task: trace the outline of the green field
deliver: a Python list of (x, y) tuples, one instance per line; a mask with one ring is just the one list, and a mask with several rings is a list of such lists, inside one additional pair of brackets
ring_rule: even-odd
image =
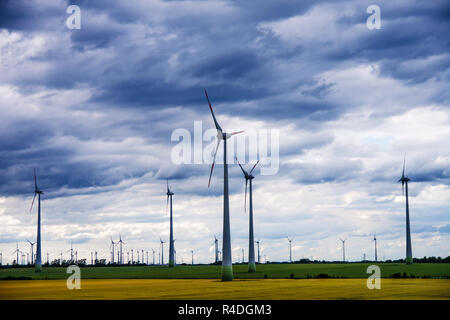
[[(221, 279), (221, 267), (216, 265), (199, 265), (195, 266), (181, 265), (171, 269), (166, 266), (139, 266), (101, 267), (81, 267), (81, 275), (82, 279)], [(257, 273), (247, 273), (247, 265), (233, 265), (235, 279), (259, 279), (267, 277), (268, 279), (317, 277), (320, 273), (335, 278), (366, 278), (370, 275), (366, 274), (367, 267), (373, 263), (350, 263), (346, 264), (267, 264), (257, 265)], [(450, 277), (450, 263), (418, 263), (411, 265), (407, 265), (399, 263), (380, 263), (381, 277), (387, 278), (394, 274), (398, 273), (416, 277), (446, 278)], [(66, 268), (54, 267), (44, 267), (42, 273), (35, 273), (33, 267), (27, 268), (8, 268), (0, 269), (0, 279), (24, 277), (39, 280), (47, 280), (67, 279)]]

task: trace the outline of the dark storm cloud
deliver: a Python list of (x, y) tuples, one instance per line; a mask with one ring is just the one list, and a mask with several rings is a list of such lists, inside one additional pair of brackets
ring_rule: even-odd
[[(175, 120), (168, 115), (144, 113), (182, 106), (195, 114), (208, 115), (203, 89), (207, 88), (213, 103), (223, 115), (238, 115), (245, 119), (296, 122), (303, 120), (306, 127), (335, 120), (358, 105), (352, 101), (338, 101), (329, 97), (336, 85), (317, 78), (321, 73), (362, 62), (379, 63), (382, 76), (392, 77), (407, 85), (412, 86), (434, 79), (442, 83), (448, 82), (450, 62), (448, 5), (445, 1), (410, 3), (406, 2), (381, 3), (383, 30), (359, 32), (348, 39), (320, 42), (321, 34), (314, 35), (317, 41), (307, 45), (301, 41), (289, 43), (273, 32), (263, 32), (257, 25), (303, 15), (322, 5), (331, 5), (337, 15), (340, 11), (340, 4), (315, 1), (263, 1), (195, 2), (156, 2), (74, 1), (69, 3), (80, 5), (82, 12), (82, 30), (66, 30), (65, 25), (67, 1), (59, 2), (3, 1), (0, 5), (0, 27), (10, 32), (19, 31), (27, 38), (35, 34), (54, 36), (50, 47), (28, 60), (32, 63), (47, 63), (47, 69), (21, 73), (10, 79), (3, 79), (1, 83), (16, 86), (26, 96), (42, 90), (89, 88), (91, 95), (87, 101), (71, 108), (109, 114), (104, 122), (88, 122), (69, 115), (39, 121), (11, 120), (0, 142), (0, 176), (1, 182), (0, 193), (9, 195), (29, 192), (32, 168), (37, 166), (42, 174), (42, 183), (55, 190), (61, 187), (74, 188), (115, 185), (126, 179), (143, 176), (148, 171), (159, 172), (158, 179), (164, 179), (163, 160), (146, 165), (112, 157), (106, 161), (100, 156), (109, 150), (84, 151), (83, 145), (51, 144), (61, 136), (70, 136), (87, 143), (91, 140), (119, 141), (131, 136), (143, 137), (146, 142), (167, 143), (174, 126), (160, 127)], [(349, 180), (361, 173), (364, 169), (359, 161), (339, 160), (329, 164), (294, 165), (285, 167), (299, 184)], [(359, 9), (338, 19), (336, 27), (343, 33), (367, 20), (366, 3), (351, 4), (344, 1), (341, 6)], [(448, 181), (448, 172), (439, 167), (414, 172), (417, 181)], [(170, 173), (173, 179), (182, 180), (205, 173), (204, 168), (180, 168)], [(448, 90), (440, 90), (430, 99), (429, 103), (448, 101)], [(127, 120), (117, 110), (138, 115)], [(288, 156), (303, 150), (282, 150), (282, 155)], [(324, 146), (328, 141), (318, 141), (309, 148)], [(178, 115), (177, 124), (181, 126), (186, 119)]]

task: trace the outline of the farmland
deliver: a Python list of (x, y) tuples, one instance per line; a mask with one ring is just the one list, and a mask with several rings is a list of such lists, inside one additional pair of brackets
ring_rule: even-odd
[[(86, 279), (220, 279), (221, 273), (221, 267), (216, 265), (179, 265), (172, 269), (165, 266), (141, 266), (81, 267), (81, 278)], [(334, 278), (365, 278), (369, 276), (366, 271), (370, 263), (350, 263), (346, 264), (258, 264), (256, 273), (247, 273), (247, 265), (233, 265), (234, 279), (260, 279), (301, 278), (316, 277), (322, 274)], [(407, 265), (399, 263), (380, 263), (381, 277), (387, 278), (396, 274), (416, 277), (447, 278), (450, 274), (450, 263), (418, 263), (411, 265)], [(37, 280), (54, 280), (67, 278), (66, 268), (54, 267), (44, 267), (42, 273), (35, 273), (33, 268), (9, 268), (0, 269), (0, 279), (11, 278), (25, 278)]]
[(67, 290), (66, 280), (22, 280), (0, 281), (0, 299), (56, 299), (60, 300), (75, 299), (79, 300), (106, 299), (146, 299), (169, 300), (185, 299), (194, 300), (225, 299), (262, 299), (266, 300), (293, 299), (388, 299), (450, 299), (450, 280), (434, 279), (381, 279), (381, 290), (367, 290), (366, 279), (306, 279), (302, 280), (280, 279), (268, 279), (238, 280), (231, 282), (222, 282), (218, 280), (202, 279), (82, 279), (80, 290)]

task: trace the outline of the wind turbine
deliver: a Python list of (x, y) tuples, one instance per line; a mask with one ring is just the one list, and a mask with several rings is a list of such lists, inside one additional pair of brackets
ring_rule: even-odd
[(34, 262), (34, 252), (33, 247), (35, 243), (36, 245), (36, 242), (34, 242), (34, 243), (28, 240), (26, 240), (30, 243), (31, 247), (31, 263), (33, 266)]
[(377, 262), (377, 240), (375, 235), (374, 233), (374, 238), (373, 238), (375, 249), (375, 262)]
[(111, 243), (110, 247), (112, 248), (111, 260), (111, 264), (114, 264), (114, 245), (117, 244), (113, 241), (112, 237), (110, 237), (111, 239)]
[(192, 265), (194, 265), (194, 252), (195, 251), (191, 250), (192, 260)]
[(18, 248), (18, 243), (16, 243), (16, 248), (15, 252), (14, 250), (12, 254), (16, 253), (16, 264), (19, 265), (19, 253), (21, 252)]
[(133, 252), (134, 252), (132, 248), (131, 250), (131, 258), (132, 256), (131, 260), (131, 264), (134, 264), (134, 257)]
[(222, 264), (222, 281), (229, 281), (233, 280), (232, 260), (231, 245), (230, 223), (229, 202), (228, 177), (227, 150), (227, 139), (243, 131), (229, 133), (223, 132), (223, 131), (216, 119), (206, 89), (205, 93), (213, 119), (217, 132), (217, 144), (214, 155), (213, 161), (210, 172), (208, 187), (210, 186), (211, 177), (214, 169), (216, 155), (221, 141), (224, 140), (224, 178), (223, 201), (223, 231)]
[(260, 263), (260, 240), (258, 240), (259, 241), (256, 241), (257, 245), (257, 249), (258, 255), (257, 254), (258, 259), (257, 257), (257, 262)]
[(37, 248), (36, 253), (35, 268), (35, 272), (39, 272), (42, 271), (41, 250), (41, 195), (44, 192), (39, 189), (37, 184), (36, 169), (34, 169), (34, 177), (35, 187), (33, 200), (30, 208), (30, 212), (32, 211), (33, 205), (37, 194), (38, 196), (38, 211), (37, 232)]
[(66, 251), (69, 252), (70, 252), (71, 256), (71, 261), (69, 262), (73, 263), (74, 259), (73, 257), (74, 257), (73, 249), (72, 244), (72, 240), (71, 242), (71, 246), (70, 250)]
[(215, 238), (214, 242), (215, 248), (215, 263), (218, 263), (219, 259), (219, 253), (218, 244), (218, 240), (214, 234), (214, 240)]
[(347, 239), (348, 238), (344, 239), (341, 239), (340, 237), (341, 242), (342, 240), (343, 254), (343, 262), (347, 261), (345, 259), (345, 242)]
[(141, 253), (142, 264), (144, 264), (144, 260), (145, 262), (144, 257), (144, 250), (142, 249), (141, 251), (142, 255)]
[(289, 242), (289, 258), (291, 264), (292, 262), (292, 243), (293, 239), (291, 239), (287, 238)]
[(153, 265), (155, 265), (155, 251), (152, 247), (153, 262)]
[(174, 194), (174, 193), (170, 191), (169, 185), (167, 179), (167, 200), (166, 211), (167, 213), (167, 208), (169, 205), (169, 199), (170, 201), (170, 227), (169, 248), (169, 267), (174, 267), (175, 262), (174, 261), (174, 253), (173, 232), (173, 215), (172, 198)]
[(406, 201), (406, 264), (413, 264), (412, 249), (411, 241), (410, 224), (409, 210), (408, 189), (408, 183), (410, 180), (409, 178), (405, 176), (405, 157), (404, 159), (402, 175), (402, 177), (397, 181), (402, 183), (402, 192), (405, 197)]
[(118, 244), (119, 242), (120, 257), (118, 262), (120, 263), (118, 264), (123, 264), (122, 246), (124, 244), (126, 244), (122, 241), (121, 236), (122, 235), (119, 235), (119, 239)]
[(236, 160), (244, 175), (245, 181), (245, 212), (246, 210), (247, 194), (247, 190), (248, 182), (250, 182), (249, 199), (249, 251), (248, 272), (252, 273), (256, 271), (255, 256), (254, 247), (254, 239), (253, 216), (253, 207), (252, 184), (253, 177), (252, 172), (260, 161), (258, 160), (249, 172), (245, 171), (240, 163), (236, 156)]
[(160, 238), (161, 248), (161, 265), (163, 265), (163, 260), (164, 262), (163, 257), (163, 244), (166, 242), (164, 241)]

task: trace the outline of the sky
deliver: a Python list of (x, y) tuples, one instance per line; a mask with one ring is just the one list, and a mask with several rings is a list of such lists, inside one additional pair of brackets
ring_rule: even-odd
[[(199, 163), (176, 163), (173, 156), (179, 142), (172, 138), (177, 129), (194, 134), (195, 123), (201, 123), (203, 133), (215, 127), (203, 92), (206, 87), (218, 119), (223, 129), (277, 133), (269, 142), (273, 152), (255, 169), (253, 185), (255, 239), (261, 242), (261, 260), (286, 261), (290, 258), (287, 236), (292, 239), (293, 258), (342, 260), (341, 238), (346, 238), (346, 259), (353, 261), (374, 257), (373, 234), (378, 238), (378, 257), (386, 259), (405, 258), (405, 210), (400, 179), (405, 154), (409, 189), (413, 257), (450, 255), (450, 10), (449, 1), (321, 1), (261, 0), (257, 1), (116, 1), (8, 0), (0, 2), (0, 250), (4, 264), (13, 262), (16, 243), (23, 252), (30, 252), (29, 240), (36, 239), (37, 209), (29, 210), (33, 196), (33, 168), (37, 169), (39, 187), (45, 192), (42, 198), (42, 259), (68, 258), (71, 241), (80, 258), (90, 259), (90, 252), (97, 250), (99, 258), (110, 259), (110, 236), (116, 241), (122, 236), (125, 256), (130, 250), (159, 251), (159, 238), (169, 239), (169, 219), (166, 209), (166, 179), (170, 179), (174, 205), (174, 233), (177, 262), (190, 262), (192, 249), (196, 262), (209, 263), (214, 261), (214, 234), (221, 240), (222, 216), (223, 164), (216, 164), (209, 189), (207, 185), (215, 140), (204, 140), (205, 156)], [(248, 213), (244, 209), (245, 179), (233, 160), (229, 165), (231, 230), (233, 261), (241, 261), (241, 248), (248, 255)], [(69, 29), (65, 21), (71, 16), (65, 11), (70, 4), (80, 6), (81, 29)], [(374, 4), (380, 7), (381, 29), (367, 28), (367, 7)], [(277, 158), (277, 171), (263, 175), (265, 161)], [(247, 154), (240, 160), (249, 169), (256, 161)], [(168, 258), (167, 242), (163, 249)]]

